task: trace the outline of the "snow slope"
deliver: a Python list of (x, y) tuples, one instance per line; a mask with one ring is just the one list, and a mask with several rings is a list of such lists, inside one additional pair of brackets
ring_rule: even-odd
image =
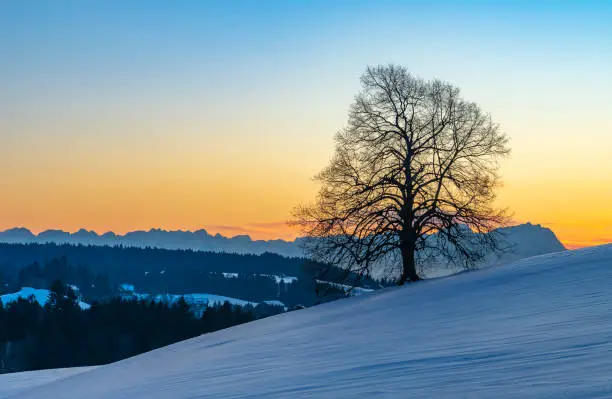
[(219, 398), (354, 397), (495, 398), (612, 398), (612, 245), (603, 246), (534, 257), (503, 266), (426, 281), (408, 287), (387, 289), (265, 319), (206, 335), (19, 393), (14, 399), (65, 398)]
[(76, 368), (57, 369), (29, 372), (25, 372), (5, 374), (0, 375), (0, 398), (5, 398), (24, 390), (48, 383), (56, 380), (65, 378), (87, 371), (94, 369), (96, 367), (74, 367)]

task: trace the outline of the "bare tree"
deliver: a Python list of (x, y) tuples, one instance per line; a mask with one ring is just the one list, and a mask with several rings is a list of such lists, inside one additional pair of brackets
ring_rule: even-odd
[(444, 258), (469, 266), (498, 246), (492, 234), (485, 234), (506, 221), (505, 211), (494, 208), (495, 190), (498, 184), (498, 160), (509, 153), (508, 139), (477, 104), (462, 99), (459, 88), (439, 80), (427, 81), (414, 77), (402, 66), (388, 65), (367, 68), (361, 79), (362, 89), (351, 106), (347, 126), (335, 136), (335, 154), (329, 165), (315, 177), (322, 184), (315, 203), (296, 208), (295, 221), (309, 238), (306, 249), (313, 258), (319, 261), (342, 266), (361, 275), (371, 272), (372, 266), (384, 259), (401, 259), (401, 271), (397, 283), (420, 280), (415, 261), (425, 257)]

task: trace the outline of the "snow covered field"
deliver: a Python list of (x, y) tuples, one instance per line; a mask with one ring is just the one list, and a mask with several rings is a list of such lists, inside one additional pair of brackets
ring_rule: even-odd
[(370, 293), (374, 291), (373, 289), (364, 288), (360, 287), (356, 287), (348, 285), (336, 283), (331, 282), (322, 280), (316, 280), (317, 283), (321, 284), (325, 284), (342, 290), (346, 293), (348, 293), (352, 296), (365, 294)]
[[(387, 289), (261, 320), (196, 338), (113, 364), (24, 390), (11, 397), (16, 399), (65, 398), (232, 398), (343, 397), (506, 398), (612, 398), (612, 245), (598, 247), (528, 258), (508, 265), (420, 283), (408, 287)], [(0, 376), (1, 387), (8, 377)]]
[(174, 294), (164, 294), (154, 295), (134, 293), (133, 296), (138, 299), (143, 300), (161, 302), (171, 304), (175, 304), (182, 296), (188, 304), (193, 305), (200, 304), (206, 306), (212, 306), (223, 305), (226, 301), (233, 305), (240, 306), (245, 306), (250, 305), (255, 307), (259, 304), (257, 303), (229, 297), (202, 293), (178, 295)]
[[(48, 302), (49, 298), (50, 291), (45, 289), (37, 289), (29, 287), (22, 287), (20, 291), (13, 293), (2, 295), (0, 297), (0, 302), (5, 306), (12, 302), (16, 302), (20, 299), (24, 299), (27, 300), (31, 298), (38, 302), (40, 306), (44, 307), (47, 302)], [(84, 302), (79, 301), (79, 305), (81, 309), (85, 310), (90, 308), (90, 305)]]

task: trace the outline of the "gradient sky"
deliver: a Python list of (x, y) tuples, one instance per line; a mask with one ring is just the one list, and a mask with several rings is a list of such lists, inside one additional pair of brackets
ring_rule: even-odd
[(310, 178), (327, 163), (333, 152), (333, 134), (345, 124), (348, 108), (359, 87), (358, 79), (366, 65), (393, 62), (407, 66), (416, 76), (445, 79), (462, 88), (465, 98), (479, 103), (511, 137), (512, 155), (501, 167), (505, 185), (500, 192), (499, 205), (511, 207), (517, 222), (531, 221), (552, 228), (568, 247), (612, 242), (612, 1), (417, 2), (401, 1), (61, 1), (0, 1), (0, 229), (23, 225), (37, 231), (51, 228), (125, 231), (155, 227), (170, 229), (204, 229), (231, 235), (248, 233), (257, 238), (292, 237), (284, 223), (295, 205), (313, 199), (317, 188)]

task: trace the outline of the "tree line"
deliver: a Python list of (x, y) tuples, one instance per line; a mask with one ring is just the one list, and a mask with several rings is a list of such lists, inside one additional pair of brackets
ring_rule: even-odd
[[(345, 271), (337, 268), (328, 268), (325, 274), (319, 272), (324, 269), (320, 264), (303, 259), (288, 258), (273, 254), (253, 255), (244, 255), (175, 250), (45, 244), (0, 244), (0, 293), (14, 292), (25, 286), (36, 288), (48, 288), (55, 279), (78, 287), (85, 301), (99, 300), (119, 294), (119, 284), (128, 283), (135, 286), (137, 292), (148, 294), (178, 294), (205, 293), (232, 297), (254, 302), (278, 300), (290, 307), (299, 305), (310, 306), (322, 301), (317, 294), (316, 279), (322, 279), (339, 282), (345, 280)], [(376, 289), (381, 283), (367, 278), (362, 278), (359, 284)], [(291, 276), (297, 279), (277, 281), (274, 276)], [(235, 273), (230, 279), (223, 273)]]

